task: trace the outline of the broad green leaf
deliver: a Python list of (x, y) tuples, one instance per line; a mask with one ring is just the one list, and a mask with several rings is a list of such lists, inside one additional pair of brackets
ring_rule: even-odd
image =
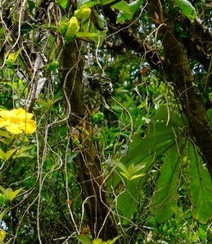
[(5, 196), (6, 198), (7, 199), (11, 201), (20, 193), (20, 190), (21, 192), (23, 188), (20, 188), (14, 191), (10, 188), (5, 189), (1, 186), (0, 185), (0, 189)]
[[(132, 142), (130, 143), (128, 152), (126, 156), (121, 160), (126, 168), (131, 164), (138, 165), (141, 161), (145, 162), (145, 168), (141, 170), (141, 173), (145, 173), (150, 170), (154, 164), (154, 162), (170, 148), (175, 145), (177, 140), (176, 136), (180, 134), (180, 138), (183, 138), (183, 134), (186, 129), (186, 123), (183, 118), (183, 116), (178, 115), (174, 110), (168, 111), (166, 107), (162, 106), (163, 107), (159, 108), (155, 116), (153, 117), (152, 122), (147, 129), (147, 134), (145, 138), (142, 138), (139, 134), (132, 136)], [(115, 187), (120, 181), (120, 177), (114, 174), (113, 183)]]
[(185, 16), (190, 19), (190, 20), (192, 23), (197, 16), (197, 13), (195, 9), (191, 3), (187, 0), (175, 0), (176, 5), (180, 8)]
[(64, 9), (66, 9), (68, 2), (68, 0), (57, 0), (57, 3)]
[(88, 237), (84, 235), (78, 235), (76, 236), (79, 241), (83, 244), (92, 244)]
[(134, 179), (136, 180), (128, 181), (126, 185), (127, 186), (123, 186), (123, 193), (120, 194), (117, 200), (117, 207), (122, 215), (125, 216), (125, 220), (124, 218), (122, 222), (123, 224), (127, 224), (129, 223), (128, 219), (131, 219), (133, 215), (137, 209), (138, 204), (138, 200), (140, 196), (140, 187), (139, 185), (140, 179)]
[(162, 223), (170, 218), (177, 208), (178, 195), (179, 179), (180, 171), (181, 167), (180, 166), (183, 154), (183, 151), (186, 145), (186, 140), (181, 142), (173, 146), (167, 151), (165, 160), (160, 170), (160, 175), (157, 181), (156, 185), (156, 189), (151, 207), (151, 211), (155, 218), (157, 223)]
[(111, 6), (113, 8), (123, 12), (125, 14), (132, 14), (132, 12), (128, 4), (124, 1), (121, 1)]
[(202, 159), (198, 153), (197, 148), (195, 148), (190, 142), (189, 151), (189, 156), (190, 162), (189, 171), (190, 179), (189, 188), (191, 200), (193, 207), (193, 211), (192, 216), (196, 219), (201, 223), (206, 224), (208, 221), (212, 219), (212, 184), (211, 179), (209, 173), (207, 169), (203, 164), (203, 160)]
[(131, 10), (132, 13), (135, 13), (141, 6), (144, 2), (144, 0), (137, 0), (135, 1), (130, 3), (129, 6)]
[[(177, 199), (177, 195), (166, 195), (171, 193), (170, 189), (172, 190), (176, 190), (176, 186), (179, 173), (179, 166), (177, 163), (179, 159), (177, 144), (181, 145), (181, 148), (185, 143), (185, 139), (184, 134), (186, 130), (186, 123), (183, 119), (183, 116), (178, 115), (178, 113), (173, 110), (169, 110), (163, 105), (156, 113), (147, 129), (147, 134), (145, 138), (143, 138), (139, 135), (133, 136), (129, 148), (127, 155), (121, 160), (123, 173), (124, 173), (129, 177), (125, 171), (128, 170), (129, 165), (134, 165), (135, 168), (141, 162), (145, 162), (145, 167), (140, 170), (139, 174), (144, 174), (150, 171), (157, 160), (166, 153), (167, 159), (162, 168), (163, 169), (162, 174), (165, 173), (159, 181), (158, 186), (163, 185), (161, 181), (165, 180), (164, 185), (170, 187), (168, 184), (173, 179), (174, 181), (169, 190), (163, 189), (161, 198), (154, 198), (154, 212), (157, 216), (157, 218), (162, 219), (161, 215), (157, 208), (159, 203), (167, 197), (172, 201), (169, 205), (165, 204), (170, 216), (171, 210), (173, 212)], [(118, 198), (118, 207), (124, 216), (130, 219), (136, 210), (140, 195), (140, 190), (144, 179), (139, 177), (127, 182), (126, 189)], [(121, 180), (119, 174), (114, 174), (113, 182), (112, 183), (115, 187), (119, 186)], [(172, 171), (173, 168), (177, 168), (175, 172)], [(169, 175), (165, 176), (168, 170)], [(178, 140), (177, 135), (181, 135), (180, 136)]]
[(158, 109), (152, 120), (154, 123), (161, 122), (165, 124), (168, 127), (169, 124), (171, 127), (170, 129), (174, 127), (178, 128), (180, 127), (181, 129), (185, 127), (188, 124), (186, 119), (183, 113), (179, 113), (178, 109), (170, 108), (164, 105), (163, 105), (158, 108)]
[(123, 22), (123, 21), (132, 19), (134, 15), (136, 12), (144, 2), (144, 0), (137, 0), (133, 2), (132, 2), (129, 4), (128, 4), (130, 11), (131, 12), (128, 12), (120, 11), (117, 17), (117, 18), (116, 22), (119, 23)]
[(101, 4), (104, 5), (110, 4), (111, 3), (115, 1), (113, 0), (101, 0)]

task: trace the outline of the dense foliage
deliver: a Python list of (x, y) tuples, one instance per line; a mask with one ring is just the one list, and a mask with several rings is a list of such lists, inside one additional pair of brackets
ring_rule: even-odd
[(0, 76), (1, 80), (0, 111), (0, 216), (1, 220), (0, 243), (109, 243), (212, 243), (212, 185), (211, 181), (212, 173), (212, 57), (211, 53), (212, 33), (212, 6), (210, 1), (196, 0), (191, 1), (185, 0), (151, 0), (147, 1), (97, 0), (56, 0), (52, 1), (32, 0), (2, 1), (0, 15)]

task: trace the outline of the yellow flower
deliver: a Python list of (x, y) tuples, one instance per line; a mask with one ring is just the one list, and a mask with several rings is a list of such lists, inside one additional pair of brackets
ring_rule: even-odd
[(27, 134), (29, 134), (33, 133), (36, 129), (36, 122), (30, 118), (34, 117), (33, 116), (33, 114), (31, 113), (26, 112), (24, 109), (20, 108), (18, 109), (14, 109), (10, 111), (6, 110), (4, 110), (0, 111), (0, 117), (1, 115), (0, 122), (0, 128), (3, 127), (4, 127), (10, 132), (14, 134), (19, 134), (23, 132)]

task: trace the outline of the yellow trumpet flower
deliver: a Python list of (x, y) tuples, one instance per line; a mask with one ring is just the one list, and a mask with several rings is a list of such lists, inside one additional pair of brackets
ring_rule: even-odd
[(19, 109), (7, 110), (1, 110), (0, 113), (1, 118), (0, 119), (0, 128), (3, 127), (4, 127), (10, 132), (14, 134), (18, 134), (22, 133), (31, 134), (35, 132), (36, 128), (36, 122), (30, 118), (34, 117), (33, 116), (33, 114), (31, 113), (26, 112), (24, 109), (20, 108)]

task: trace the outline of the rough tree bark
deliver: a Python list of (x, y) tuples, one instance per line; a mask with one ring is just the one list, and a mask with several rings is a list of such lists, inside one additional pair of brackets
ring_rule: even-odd
[[(195, 80), (190, 67), (185, 47), (176, 34), (174, 28), (174, 21), (171, 16), (165, 16), (164, 19), (160, 19), (161, 26), (159, 27), (159, 31), (163, 45), (165, 54), (165, 70), (168, 81), (173, 85), (175, 92), (177, 98), (181, 105), (189, 123), (191, 135), (195, 142), (199, 147), (201, 151), (203, 157), (206, 163), (211, 176), (212, 178), (212, 130), (206, 113), (206, 109), (200, 96), (198, 92), (197, 84), (195, 84)], [(160, 16), (164, 15), (162, 7), (157, 0), (150, 0), (148, 6), (150, 12), (152, 16), (156, 13)]]
[[(93, 238), (100, 238), (105, 241), (112, 239), (118, 235), (117, 226), (107, 200), (107, 196), (104, 187), (104, 182), (100, 160), (98, 156), (100, 152), (99, 152), (92, 139), (94, 131), (92, 125), (90, 116), (82, 100), (82, 92), (83, 86), (82, 82), (83, 74), (83, 63), (82, 58), (80, 55), (80, 42), (74, 41), (69, 44), (66, 44), (63, 48), (60, 61), (63, 70), (62, 77), (64, 92), (67, 104), (67, 111), (69, 116), (70, 138), (72, 147), (71, 150), (77, 151), (78, 155), (74, 161), (77, 179), (81, 189), (82, 195), (82, 199), (84, 204), (87, 222), (90, 227)], [(78, 144), (75, 143), (77, 139)], [(118, 240), (116, 243), (120, 243)]]

